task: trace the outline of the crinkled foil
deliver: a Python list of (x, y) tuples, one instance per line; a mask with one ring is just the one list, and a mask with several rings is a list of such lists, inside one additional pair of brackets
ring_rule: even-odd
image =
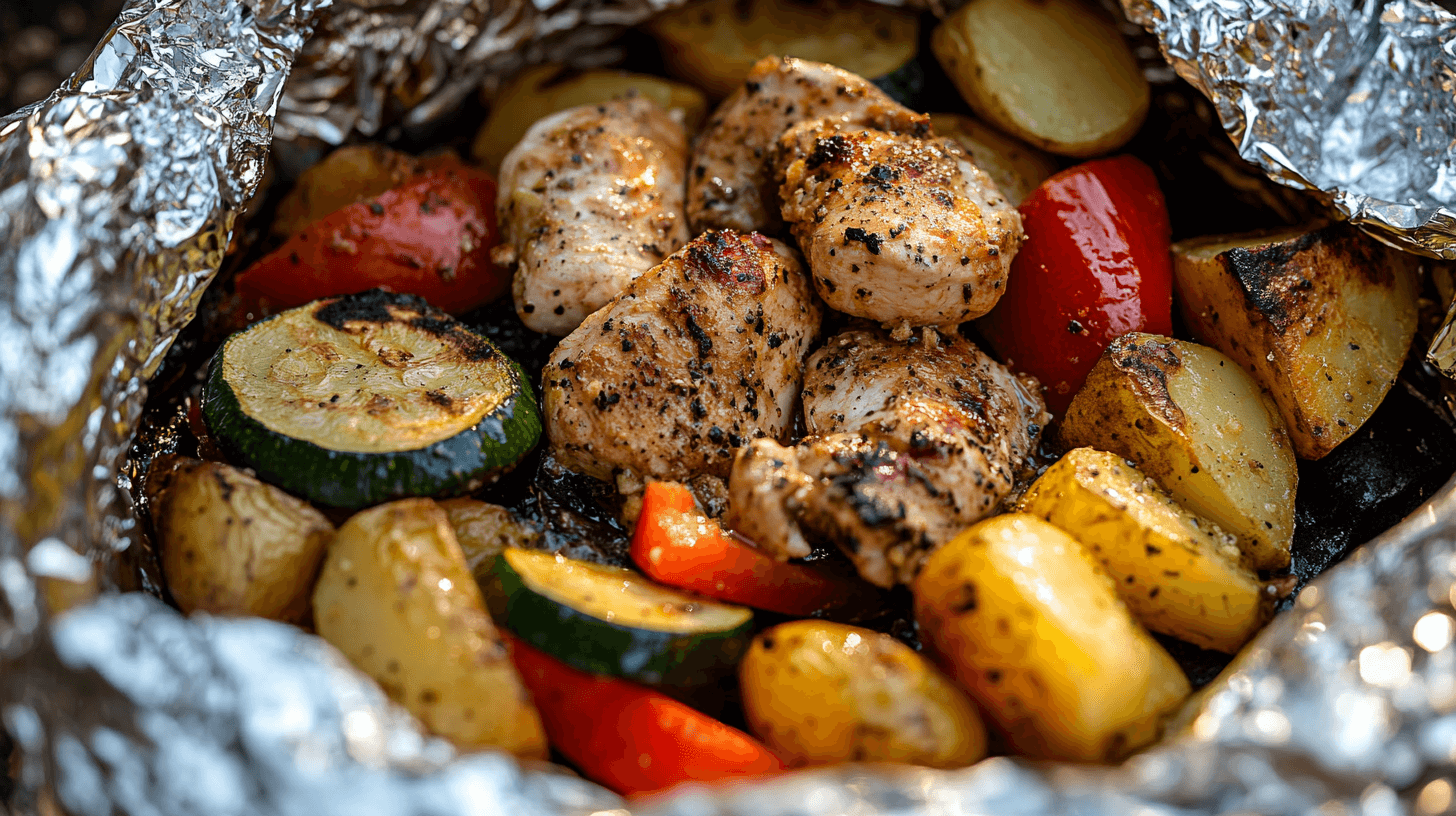
[[(461, 755), (430, 737), (322, 641), (291, 627), (257, 620), (186, 619), (147, 594), (113, 592), (53, 620), (46, 601), (127, 587), (113, 557), (133, 544), (133, 520), (116, 476), (145, 394), (145, 384), (217, 269), (239, 210), (259, 181), (272, 132), (300, 142), (432, 127), (474, 89), (526, 60), (601, 60), (614, 32), (677, 0), (359, 0), (327, 9), (325, 0), (134, 0), (78, 75), (49, 99), (0, 121), (0, 714), (21, 750), (15, 810), (85, 814), (593, 814), (597, 816), (998, 813), (1179, 814), (1440, 814), (1456, 807), (1456, 487), (1448, 486), (1413, 517), (1314, 582), (1187, 710), (1174, 736), (1118, 768), (1067, 767), (996, 758), (959, 772), (849, 766), (627, 801), (560, 771), (494, 754)], [(1333, 205), (1386, 240), (1452, 258), (1453, 43), (1451, 15), (1413, 0), (1359, 4), (1315, 1), (1279, 7), (1260, 0), (1126, 0), (1129, 16), (1158, 34), (1172, 66), (1211, 97), (1244, 155), (1282, 181), (1322, 192)]]

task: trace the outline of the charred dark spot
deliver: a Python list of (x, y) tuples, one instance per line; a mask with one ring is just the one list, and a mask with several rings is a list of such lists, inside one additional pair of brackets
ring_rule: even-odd
[(852, 227), (846, 229), (844, 234), (845, 244), (853, 241), (862, 242), (871, 254), (879, 255), (882, 243), (879, 234), (868, 232), (860, 228)]
[(709, 335), (697, 322), (691, 313), (685, 311), (684, 316), (686, 328), (695, 341), (700, 357), (706, 357), (712, 352), (713, 344)]
[(767, 284), (764, 271), (757, 258), (753, 257), (736, 234), (730, 231), (710, 231), (691, 242), (684, 253), (684, 271), (689, 278), (705, 278), (725, 286), (743, 290), (752, 294), (759, 294), (766, 290)]
[(956, 595), (952, 600), (950, 606), (951, 611), (958, 615), (976, 611), (978, 607), (978, 593), (976, 585), (972, 583), (964, 583), (957, 588)]
[(449, 411), (454, 405), (454, 400), (442, 390), (438, 389), (433, 389), (425, 392), (425, 396), (433, 403)]
[(895, 182), (901, 179), (901, 172), (897, 169), (884, 164), (877, 164), (861, 178), (864, 183), (885, 192), (891, 191)]
[(842, 134), (836, 134), (825, 138), (817, 139), (813, 150), (806, 160), (806, 169), (813, 171), (829, 163), (838, 163), (848, 160), (852, 153), (852, 142)]
[(384, 214), (384, 208), (379, 202), (370, 202), (369, 209), (372, 214), (378, 216)]
[(598, 393), (594, 402), (598, 410), (604, 411), (621, 401), (621, 394), (616, 392), (608, 393), (605, 390)]
[(784, 337), (779, 333), (775, 332), (770, 334), (766, 341), (769, 348), (772, 349), (776, 349), (780, 347), (784, 341)]
[(1071, 334), (1083, 334), (1086, 330), (1082, 323), (1074, 319), (1068, 321), (1067, 332)]
[(1181, 427), (1187, 422), (1184, 413), (1169, 393), (1167, 387), (1168, 377), (1182, 368), (1182, 362), (1175, 348), (1169, 343), (1150, 339), (1141, 341), (1125, 336), (1114, 341), (1108, 348), (1107, 353), (1115, 366), (1127, 374), (1129, 383), (1143, 405), (1174, 427)]

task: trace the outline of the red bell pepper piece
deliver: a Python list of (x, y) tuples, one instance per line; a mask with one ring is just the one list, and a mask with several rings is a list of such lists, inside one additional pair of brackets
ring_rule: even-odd
[(766, 747), (746, 734), (660, 693), (620, 679), (583, 673), (513, 637), (505, 636), (517, 670), (533, 698), (550, 743), (588, 777), (624, 795), (655, 792), (683, 782), (763, 775), (780, 771), (783, 763)]
[(235, 278), (236, 314), (241, 323), (330, 296), (354, 293), (378, 287), (420, 296), (442, 310), (458, 314), (490, 301), (504, 293), (510, 284), (510, 274), (492, 264), (488, 252), (499, 240), (495, 214), (496, 182), (490, 175), (453, 161), (414, 177), (372, 199), (351, 204), (311, 224)]
[(1012, 263), (1005, 294), (993, 311), (979, 321), (977, 327), (1010, 368), (1034, 374), (1046, 388), (1049, 409), (1062, 413), (1107, 345), (1118, 336), (1134, 331), (1171, 335), (1172, 282), (1169, 216), (1154, 173), (1141, 161), (1128, 155), (1079, 164), (1047, 179), (1019, 206), (1027, 239)]
[(779, 561), (731, 533), (726, 533), (715, 519), (707, 518), (697, 511), (690, 489), (678, 483), (654, 481), (647, 484), (630, 552), (634, 563), (655, 581), (719, 599), (788, 615), (804, 616), (863, 597), (867, 589), (859, 582), (826, 574), (810, 567)]

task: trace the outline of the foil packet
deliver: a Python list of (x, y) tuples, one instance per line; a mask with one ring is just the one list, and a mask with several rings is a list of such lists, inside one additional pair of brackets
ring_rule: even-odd
[[(1317, 580), (1188, 708), (1175, 736), (1117, 768), (1057, 766), (997, 757), (960, 772), (846, 766), (627, 801), (565, 772), (495, 754), (462, 755), (428, 735), (322, 641), (291, 627), (259, 620), (185, 618), (137, 587), (125, 556), (140, 545), (121, 467), (152, 375), (222, 262), (237, 216), (259, 182), (273, 135), (297, 143), (433, 128), (471, 93), (524, 62), (553, 59), (587, 65), (610, 58), (612, 36), (677, 0), (352, 0), (132, 0), (80, 71), (50, 98), (0, 120), (0, 631), (0, 717), (20, 749), (10, 806), (19, 812), (120, 813), (681, 814), (1178, 813), (1448, 813), (1456, 801), (1456, 487), (1448, 486), (1416, 514)], [(1381, 238), (1427, 254), (1453, 258), (1453, 16), (1421, 1), (1276, 4), (1258, 0), (1125, 0), (1128, 17), (1154, 33), (1172, 68), (1210, 97), (1242, 154), (1281, 182), (1310, 189)], [(100, 597), (57, 618), (48, 610), (95, 588)]]

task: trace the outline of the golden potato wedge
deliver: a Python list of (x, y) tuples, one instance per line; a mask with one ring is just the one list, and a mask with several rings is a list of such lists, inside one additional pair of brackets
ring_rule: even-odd
[(1165, 650), (1134, 621), (1107, 578), (1088, 558), (1082, 546), (1064, 532), (1034, 516), (1014, 512), (979, 522), (932, 554), (911, 586), (921, 634), (953, 678), (974, 697), (988, 717), (1003, 731), (1016, 752), (1039, 758), (1081, 761), (1113, 761), (1157, 739), (1163, 717), (1173, 711), (1191, 691), (1186, 677)]
[(655, 76), (608, 69), (575, 72), (559, 64), (548, 64), (524, 70), (505, 85), (491, 102), (488, 118), (477, 133), (472, 146), (472, 155), (479, 164), (496, 173), (503, 159), (536, 121), (550, 114), (570, 108), (636, 95), (655, 102), (680, 120), (690, 135), (700, 127), (708, 112), (708, 99), (694, 87)]
[(918, 49), (919, 16), (914, 10), (887, 6), (865, 0), (701, 0), (660, 14), (646, 25), (658, 41), (669, 73), (698, 87), (716, 99), (724, 98), (741, 84), (754, 63), (766, 56), (791, 56), (834, 65), (871, 80), (891, 72), (913, 59)]
[(1135, 618), (1148, 629), (1180, 638), (1203, 648), (1234, 653), (1263, 626), (1272, 610), (1272, 597), (1243, 561), (1234, 537), (1183, 509), (1154, 482), (1120, 456), (1087, 448), (1077, 448), (1064, 455), (1035, 481), (1021, 499), (1020, 510), (1046, 520), (1080, 541), (1114, 581), (1116, 590)]
[(219, 614), (254, 615), (298, 624), (308, 618), (310, 591), (335, 528), (313, 506), (226, 463), (181, 459), (168, 470), (157, 472), (150, 486), (152, 516), (161, 552), (161, 563), (169, 591), (183, 612), (202, 611)]
[(454, 154), (446, 153), (426, 158), (420, 158), (376, 144), (340, 147), (300, 174), (294, 186), (280, 202), (270, 228), (275, 236), (292, 236), (310, 224), (344, 207), (376, 196), (403, 183), (412, 176), (424, 172), (443, 163), (456, 160)]
[(1247, 373), (1225, 355), (1205, 346), (1151, 334), (1131, 333), (1114, 340), (1104, 352), (1073, 399), (1062, 422), (1061, 437), (1066, 447), (1090, 447), (1127, 457), (1169, 492), (1184, 507), (1237, 537), (1248, 565), (1259, 570), (1288, 567), (1294, 522), (1294, 498), (1298, 478), (1293, 451), (1276, 406)]
[(495, 620), (503, 620), (507, 599), (494, 569), (496, 559), (505, 547), (533, 548), (541, 536), (540, 532), (520, 523), (507, 508), (469, 498), (454, 498), (437, 502), (445, 512), (466, 559), (466, 563), (481, 589), (488, 609)]
[(847, 761), (887, 761), (948, 768), (968, 766), (986, 754), (985, 729), (972, 701), (921, 655), (890, 636), (858, 627), (817, 620), (802, 620), (778, 625), (758, 635), (738, 668), (743, 705), (751, 730), (791, 765), (824, 764)]
[(1151, 90), (1127, 44), (1106, 14), (1080, 0), (971, 0), (937, 26), (930, 40), (933, 52), (968, 104), (980, 117), (1004, 131), (1049, 152), (1078, 158), (1110, 152), (1129, 140), (1145, 120)]
[(1414, 257), (1382, 245), (1344, 222), (1323, 228), (1247, 235), (1206, 237), (1178, 243), (1173, 248), (1175, 283), (1185, 321), (1197, 339), (1222, 351), (1248, 370), (1279, 406), (1298, 457), (1320, 459), (1357, 430), (1378, 407), (1401, 370), (1417, 326), (1418, 264)]
[(931, 113), (932, 128), (937, 135), (952, 138), (967, 151), (976, 165), (988, 174), (1004, 197), (1014, 205), (1018, 205), (1043, 181), (1058, 170), (1058, 164), (1054, 159), (1043, 152), (969, 117), (953, 114)]
[(484, 608), (484, 602), (445, 512), (429, 499), (409, 499), (385, 504), (357, 513), (341, 526), (327, 557), (313, 596), (317, 631), (435, 733), (466, 749), (497, 746), (523, 756), (545, 758), (546, 741), (539, 717), (517, 675), (507, 651)]

